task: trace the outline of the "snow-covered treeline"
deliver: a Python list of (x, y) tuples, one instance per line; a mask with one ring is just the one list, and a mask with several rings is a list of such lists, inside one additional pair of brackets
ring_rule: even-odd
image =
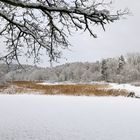
[(98, 61), (91, 63), (86, 62), (84, 63), (81, 62), (69, 63), (51, 68), (39, 68), (31, 66), (27, 66), (23, 67), (26, 69), (17, 69), (17, 65), (13, 65), (9, 68), (5, 65), (4, 64), (0, 64), (0, 81), (19, 80), (30, 80), (32, 81), (37, 80), (41, 81), (43, 80), (51, 82), (71, 81), (76, 82), (83, 82), (102, 81), (123, 83), (128, 82), (133, 82), (140, 81), (140, 56), (139, 52), (134, 54), (128, 54), (125, 56), (121, 55), (120, 57), (116, 58), (111, 58), (103, 59), (100, 61)]

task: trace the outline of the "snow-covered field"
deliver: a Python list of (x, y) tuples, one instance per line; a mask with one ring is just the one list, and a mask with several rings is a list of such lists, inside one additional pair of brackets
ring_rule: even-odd
[(115, 97), (92, 97), (58, 96), (32, 95), (0, 95), (0, 140), (140, 140), (140, 110), (139, 112), (140, 104), (140, 100), (135, 98)]

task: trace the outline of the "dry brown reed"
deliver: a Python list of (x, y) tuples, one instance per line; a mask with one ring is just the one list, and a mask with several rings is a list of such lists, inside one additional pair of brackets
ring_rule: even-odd
[(61, 94), (68, 95), (83, 96), (81, 95), (88, 96), (127, 96), (128, 94), (129, 93), (125, 90), (121, 90), (109, 89), (109, 85), (105, 84), (68, 84), (50, 85), (43, 85), (36, 83), (38, 82), (26, 81), (13, 81), (13, 82), (9, 84), (13, 84), (11, 85), (18, 87), (17, 93), (18, 92), (20, 91), (21, 94), (22, 90), (25, 92), (26, 90), (30, 91), (41, 92), (42, 94), (55, 95), (59, 95)]

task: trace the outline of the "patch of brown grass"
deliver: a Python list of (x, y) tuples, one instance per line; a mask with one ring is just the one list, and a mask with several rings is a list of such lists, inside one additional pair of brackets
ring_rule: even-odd
[(128, 94), (129, 93), (125, 90), (121, 90), (109, 89), (109, 85), (103, 84), (74, 84), (62, 85), (64, 84), (58, 85), (43, 85), (36, 83), (38, 82), (24, 81), (16, 81), (12, 82), (12, 85), (17, 86), (18, 88), (17, 92), (22, 92), (23, 88), (25, 93), (26, 90), (36, 91), (34, 92), (40, 92), (44, 94), (53, 95), (63, 94), (66, 95), (74, 95), (79, 96), (83, 95), (88, 96), (120, 96), (127, 96)]
[(0, 91), (6, 90), (5, 89), (9, 86), (5, 85), (0, 85)]

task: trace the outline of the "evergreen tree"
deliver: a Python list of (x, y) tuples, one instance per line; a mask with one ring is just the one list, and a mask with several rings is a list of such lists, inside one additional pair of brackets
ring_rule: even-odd
[(118, 67), (118, 73), (119, 75), (121, 71), (122, 71), (125, 64), (125, 60), (122, 54), (119, 58)]
[(107, 74), (108, 65), (107, 67), (107, 62), (104, 58), (101, 63), (101, 69), (102, 79), (105, 81), (107, 81), (108, 73)]

